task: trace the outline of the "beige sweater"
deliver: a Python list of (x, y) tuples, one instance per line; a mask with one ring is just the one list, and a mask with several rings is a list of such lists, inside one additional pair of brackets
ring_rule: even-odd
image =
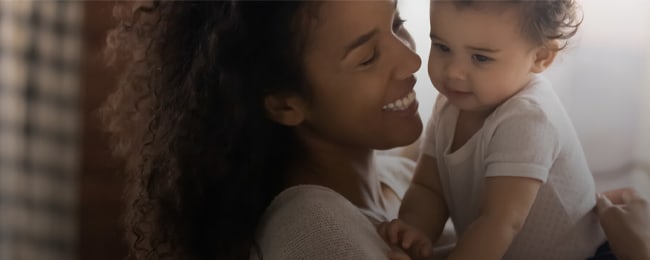
[[(357, 260), (368, 259), (387, 259), (386, 254), (390, 249), (377, 233), (374, 224), (395, 218), (397, 216), (381, 216), (359, 209), (340, 194), (328, 188), (315, 185), (299, 185), (287, 189), (279, 194), (272, 202), (263, 216), (257, 238), (260, 248), (262, 257), (253, 257), (253, 259), (273, 260), (278, 259), (308, 259), (312, 260), (327, 259), (353, 259)], [(386, 156), (378, 156), (376, 161), (380, 166), (379, 179), (396, 193), (401, 199), (406, 191), (415, 166), (414, 162), (400, 157)]]

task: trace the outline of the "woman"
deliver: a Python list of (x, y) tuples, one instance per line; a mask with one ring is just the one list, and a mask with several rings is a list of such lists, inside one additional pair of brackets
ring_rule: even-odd
[(412, 89), (415, 83), (414, 73), (422, 62), (413, 51), (413, 45), (392, 0), (376, 1), (240, 1), (160, 2), (138, 7), (126, 5), (115, 8), (121, 23), (109, 36), (107, 49), (110, 56), (128, 67), (116, 92), (109, 98), (104, 111), (108, 128), (115, 138), (115, 151), (127, 161), (129, 213), (126, 218), (131, 246), (131, 256), (135, 258), (224, 259), (242, 259), (257, 256), (266, 259), (381, 259), (389, 249), (374, 230), (373, 222), (394, 218), (413, 163), (406, 160), (378, 157), (372, 151), (407, 145), (417, 139), (422, 129)]

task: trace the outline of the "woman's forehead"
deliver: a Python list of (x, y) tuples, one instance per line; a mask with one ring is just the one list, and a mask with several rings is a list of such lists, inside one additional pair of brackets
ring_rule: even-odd
[(357, 38), (369, 32), (392, 22), (396, 6), (396, 0), (370, 0), (368, 1), (327, 1), (319, 5), (317, 15), (311, 23), (309, 36), (312, 47), (320, 48), (323, 46), (327, 46), (333, 49), (343, 49)]
[(332, 0), (323, 2), (319, 5), (317, 21), (322, 22), (327, 25), (342, 27), (347, 27), (362, 24), (369, 19), (380, 17), (385, 14), (376, 13), (381, 9), (393, 11), (397, 8), (396, 0), (367, 0), (345, 1)]

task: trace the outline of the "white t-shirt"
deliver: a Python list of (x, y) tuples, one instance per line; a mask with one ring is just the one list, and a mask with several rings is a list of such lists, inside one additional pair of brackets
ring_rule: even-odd
[(452, 219), (460, 237), (478, 215), (485, 177), (516, 176), (538, 179), (543, 183), (523, 228), (515, 238), (503, 259), (585, 259), (594, 254), (598, 246), (604, 242), (605, 238), (593, 209), (596, 204), (594, 182), (575, 131), (559, 99), (555, 94), (549, 82), (541, 76), (536, 76), (529, 85), (498, 107), (485, 121), (481, 129), (476, 133), (461, 147), (450, 153), (459, 110), (448, 102), (444, 95), (439, 95), (422, 144), (422, 152), (436, 158), (444, 195)]
[[(364, 260), (387, 259), (388, 246), (377, 233), (375, 224), (396, 218), (397, 216), (382, 216), (369, 211), (358, 208), (340, 194), (326, 187), (315, 185), (297, 185), (289, 188), (278, 194), (266, 210), (262, 218), (258, 232), (257, 239), (264, 260), (287, 259), (297, 259), (324, 260), (337, 259), (350, 260), (354, 259)], [(393, 190), (401, 200), (406, 191), (413, 173), (415, 165), (413, 161), (399, 157), (391, 156), (376, 156), (379, 181)], [(254, 255), (251, 259), (262, 259)]]

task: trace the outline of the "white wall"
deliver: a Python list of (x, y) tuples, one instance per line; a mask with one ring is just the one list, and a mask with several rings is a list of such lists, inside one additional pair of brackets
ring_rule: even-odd
[(402, 18), (406, 20), (405, 27), (409, 30), (415, 41), (417, 52), (422, 59), (422, 65), (419, 71), (416, 73), (417, 81), (415, 89), (419, 105), (419, 112), (423, 120), (427, 121), (431, 114), (432, 108), (437, 92), (432, 85), (427, 72), (427, 63), (430, 47), (429, 29), (430, 31), (429, 16), (429, 0), (401, 0), (399, 3), (399, 8)]

